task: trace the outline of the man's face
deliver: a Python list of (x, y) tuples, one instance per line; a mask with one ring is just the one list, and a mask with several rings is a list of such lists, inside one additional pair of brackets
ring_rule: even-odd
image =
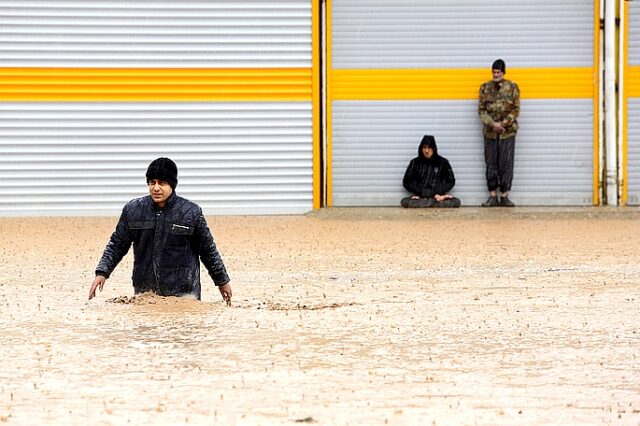
[(152, 179), (148, 181), (149, 192), (153, 200), (159, 207), (163, 207), (166, 205), (166, 201), (169, 197), (172, 194), (173, 190), (168, 182), (163, 180), (156, 179)]
[(432, 148), (431, 147), (427, 145), (423, 145), (421, 149), (422, 149), (422, 153), (424, 157), (428, 159), (432, 157), (434, 152)]
[(493, 69), (492, 71), (493, 77), (493, 81), (498, 82), (502, 80), (504, 76), (504, 72), (498, 69)]

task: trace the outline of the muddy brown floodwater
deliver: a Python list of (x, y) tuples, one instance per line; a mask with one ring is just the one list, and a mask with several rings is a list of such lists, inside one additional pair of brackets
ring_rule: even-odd
[(301, 216), (208, 217), (232, 279), (233, 305), (226, 307), (207, 275), (203, 283), (203, 302), (145, 295), (134, 299), (130, 280), (132, 260), (129, 254), (94, 300), (87, 301), (94, 268), (118, 218), (0, 218), (0, 424), (206, 424), (439, 425), (640, 424), (640, 209), (464, 209), (444, 211), (387, 209), (327, 209)]

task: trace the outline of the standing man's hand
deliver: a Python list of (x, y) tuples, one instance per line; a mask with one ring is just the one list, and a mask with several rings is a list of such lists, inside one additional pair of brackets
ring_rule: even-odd
[(506, 130), (505, 129), (500, 123), (494, 122), (492, 125), (493, 129), (498, 133), (502, 133)]
[(95, 297), (96, 288), (98, 288), (102, 292), (106, 279), (105, 277), (101, 275), (97, 275), (94, 280), (91, 287), (88, 299), (90, 300)]
[(227, 282), (226, 284), (219, 286), (218, 287), (218, 288), (223, 299), (226, 302), (227, 306), (231, 306), (232, 290), (229, 284)]

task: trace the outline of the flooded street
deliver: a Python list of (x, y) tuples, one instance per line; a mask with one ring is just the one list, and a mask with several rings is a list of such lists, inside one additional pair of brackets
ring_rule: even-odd
[(86, 300), (98, 261), (118, 218), (0, 218), (0, 424), (204, 424), (439, 425), (640, 424), (640, 209), (509, 209), (408, 210), (390, 209), (328, 209), (302, 216), (208, 217), (209, 223), (229, 272), (234, 295), (231, 308), (226, 306), (203, 269), (203, 302), (145, 295), (133, 299), (131, 251), (93, 301)]

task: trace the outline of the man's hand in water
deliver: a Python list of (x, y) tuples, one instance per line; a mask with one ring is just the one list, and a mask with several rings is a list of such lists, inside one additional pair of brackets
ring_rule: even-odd
[(228, 283), (217, 287), (218, 288), (223, 299), (226, 302), (227, 306), (231, 306), (232, 291), (230, 286)]
[(90, 300), (95, 297), (95, 293), (97, 288), (101, 291), (102, 291), (106, 280), (105, 276), (97, 275), (94, 280), (91, 287), (88, 299)]

